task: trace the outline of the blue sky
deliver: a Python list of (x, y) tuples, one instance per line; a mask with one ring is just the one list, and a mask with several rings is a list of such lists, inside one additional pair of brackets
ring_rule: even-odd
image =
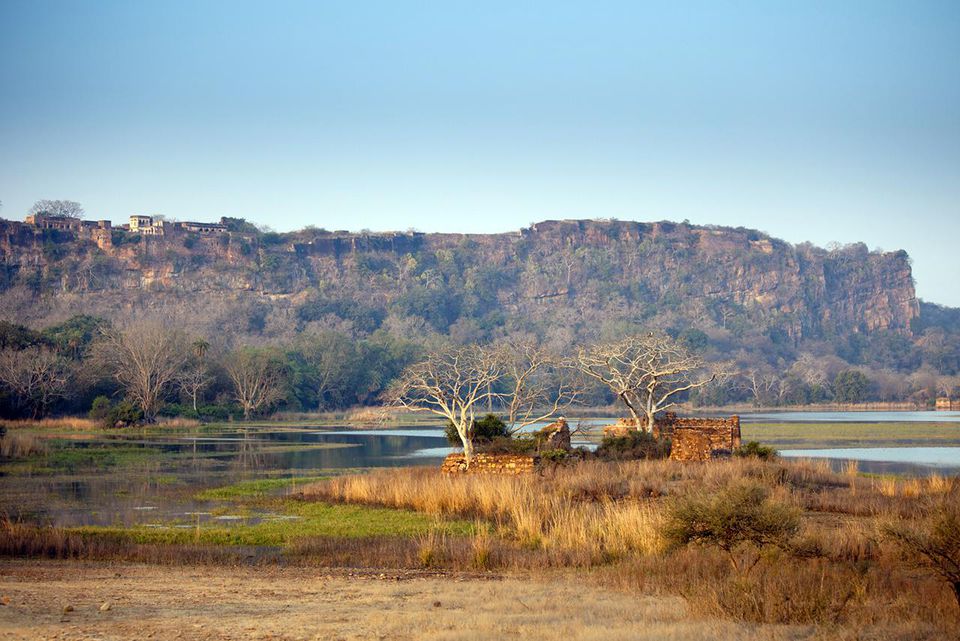
[(910, 251), (921, 298), (960, 307), (960, 2), (521, 2), (239, 2), (71, 2), (0, 0), (0, 216), (18, 219), (40, 197), (79, 200), (91, 216), (122, 219), (132, 213), (159, 213), (182, 219), (214, 220), (221, 215), (241, 216), (283, 231), (311, 224), (333, 229), (497, 232), (552, 218), (666, 219), (757, 228), (792, 242), (866, 242), (869, 246)]

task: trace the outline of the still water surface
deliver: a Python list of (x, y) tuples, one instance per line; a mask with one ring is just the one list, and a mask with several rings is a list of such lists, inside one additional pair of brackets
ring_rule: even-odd
[[(141, 447), (146, 456), (121, 465), (102, 469), (60, 467), (32, 472), (10, 472), (0, 467), (0, 512), (29, 521), (68, 525), (148, 524), (180, 519), (228, 520), (252, 517), (223, 512), (223, 503), (196, 499), (199, 490), (260, 478), (315, 476), (354, 469), (437, 464), (450, 451), (441, 429), (416, 427), (376, 430), (308, 428), (233, 428), (222, 431), (174, 435), (147, 433), (122, 433), (70, 441), (69, 447), (77, 451), (115, 447), (133, 451)], [(960, 447), (863, 447), (820, 449), (784, 449), (780, 453), (787, 457), (825, 458), (839, 468), (847, 460), (858, 460), (862, 471), (905, 474), (960, 473)], [(960, 422), (960, 412), (803, 413), (786, 412), (744, 415), (744, 423), (773, 422)], [(583, 426), (609, 424), (609, 418), (585, 421)], [(588, 444), (575, 439), (574, 445)]]

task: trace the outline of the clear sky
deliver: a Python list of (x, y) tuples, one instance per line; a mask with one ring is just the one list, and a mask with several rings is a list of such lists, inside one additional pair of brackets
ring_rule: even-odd
[(910, 252), (921, 298), (960, 307), (960, 1), (709, 2), (495, 1), (382, 2), (98, 1), (0, 0), (0, 216), (20, 219), (37, 198), (80, 200), (90, 216), (120, 220), (132, 213), (160, 213), (181, 219), (214, 220), (221, 215), (241, 216), (283, 231), (311, 224), (332, 229), (408, 229), (481, 232), (507, 231), (549, 218), (666, 219), (757, 228), (792, 242), (854, 242)]

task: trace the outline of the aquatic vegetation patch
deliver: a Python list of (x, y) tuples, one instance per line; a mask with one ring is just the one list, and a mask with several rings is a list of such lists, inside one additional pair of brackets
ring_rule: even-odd
[(154, 448), (127, 446), (104, 446), (106, 447), (63, 448), (57, 449), (50, 453), (43, 462), (42, 466), (58, 472), (63, 471), (70, 472), (94, 470), (104, 470), (141, 463), (162, 455), (162, 451)]
[(263, 498), (277, 493), (281, 490), (288, 489), (292, 490), (303, 484), (315, 482), (329, 478), (329, 476), (309, 476), (305, 477), (271, 478), (242, 481), (231, 485), (203, 490), (195, 494), (194, 498), (198, 500), (233, 500)]
[(197, 544), (260, 546), (286, 546), (300, 540), (315, 537), (352, 538), (382, 536), (413, 537), (436, 531), (451, 535), (467, 536), (473, 533), (473, 522), (439, 519), (414, 511), (351, 505), (333, 505), (324, 503), (293, 500), (282, 500), (269, 504), (273, 511), (260, 515), (260, 521), (253, 524), (235, 523), (222, 518), (213, 524), (206, 522), (194, 526), (165, 524), (158, 526), (111, 527), (107, 526), (87, 526), (67, 529), (67, 533), (119, 543), (152, 544)]
[(741, 423), (743, 441), (755, 440), (765, 445), (772, 445), (782, 449), (803, 449), (845, 447), (905, 447), (921, 445), (960, 445), (960, 423), (936, 422), (929, 423), (901, 422), (850, 423), (828, 422), (795, 423), (791, 422), (771, 423)]

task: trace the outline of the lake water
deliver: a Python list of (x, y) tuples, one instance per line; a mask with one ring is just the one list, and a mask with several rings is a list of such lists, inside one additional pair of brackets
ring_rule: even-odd
[(871, 473), (907, 474), (912, 475), (928, 475), (936, 473), (953, 475), (960, 472), (960, 447), (873, 447), (859, 448), (802, 449), (780, 451), (781, 456), (788, 458), (828, 459), (835, 469), (840, 469), (848, 461), (858, 461), (860, 471)]
[(784, 411), (782, 412), (767, 412), (745, 413), (741, 414), (741, 422), (746, 423), (775, 422), (787, 422), (868, 423), (875, 422), (879, 423), (892, 422), (931, 423), (960, 423), (960, 412), (936, 411), (870, 411), (848, 412), (800, 412)]
[[(37, 469), (0, 465), (0, 513), (28, 521), (64, 525), (150, 524), (180, 519), (224, 520), (258, 518), (254, 515), (223, 514), (223, 502), (197, 500), (196, 491), (252, 479), (305, 477), (367, 468), (438, 464), (451, 450), (440, 428), (406, 427), (372, 430), (260, 427), (174, 435), (157, 432), (120, 432), (90, 438), (81, 433), (63, 444), (68, 450), (55, 452)], [(846, 460), (858, 460), (862, 471), (901, 474), (960, 473), (960, 446), (960, 439), (934, 443), (937, 447), (879, 447), (869, 447), (869, 437), (851, 447), (804, 449), (799, 445), (778, 444), (783, 456), (828, 459), (839, 469)], [(857, 412), (819, 413), (784, 412), (743, 415), (745, 425), (767, 422), (838, 423), (911, 422), (940, 432), (932, 423), (960, 423), (960, 412)], [(108, 450), (125, 453), (126, 459), (94, 466), (82, 460), (87, 452), (94, 461)], [(612, 419), (595, 419), (581, 422), (571, 421), (572, 427), (608, 425)], [(589, 445), (589, 441), (575, 435), (574, 445)], [(62, 454), (80, 455), (79, 462), (68, 456)]]

